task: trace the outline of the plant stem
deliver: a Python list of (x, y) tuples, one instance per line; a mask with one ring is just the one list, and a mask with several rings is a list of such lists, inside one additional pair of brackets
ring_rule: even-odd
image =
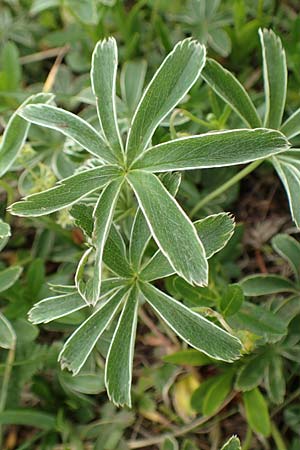
[[(1, 390), (0, 397), (0, 413), (4, 411), (6, 403), (9, 382), (12, 369), (15, 357), (15, 344), (9, 349), (4, 373), (3, 377)], [(0, 448), (2, 448), (3, 436), (2, 424), (1, 426), (0, 424)]]
[(212, 200), (219, 196), (249, 174), (253, 171), (265, 160), (261, 159), (252, 162), (239, 172), (233, 177), (223, 184), (210, 193), (204, 198), (199, 201), (191, 211), (190, 217), (194, 217), (196, 213), (208, 203)]

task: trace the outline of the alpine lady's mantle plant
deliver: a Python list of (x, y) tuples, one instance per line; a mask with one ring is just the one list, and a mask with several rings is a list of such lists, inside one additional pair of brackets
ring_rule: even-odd
[[(288, 142), (280, 132), (261, 128), (253, 130), (245, 129), (217, 132), (183, 138), (152, 146), (151, 139), (158, 125), (185, 95), (198, 78), (205, 64), (205, 47), (190, 38), (178, 43), (162, 64), (150, 82), (135, 111), (125, 145), (120, 135), (115, 102), (117, 63), (117, 49), (115, 40), (111, 38), (98, 43), (93, 54), (91, 79), (101, 129), (100, 133), (76, 115), (47, 104), (23, 106), (18, 114), (27, 121), (60, 131), (84, 147), (94, 158), (90, 164), (74, 175), (63, 180), (49, 190), (29, 196), (11, 206), (11, 213), (22, 216), (40, 216), (54, 212), (78, 203), (75, 213), (79, 225), (85, 229), (90, 246), (80, 262), (75, 279), (76, 287), (59, 287), (60, 295), (42, 301), (33, 308), (29, 316), (35, 323), (46, 322), (87, 306), (96, 307), (93, 313), (73, 334), (66, 343), (60, 355), (61, 365), (77, 373), (83, 365), (101, 335), (121, 308), (121, 312), (112, 340), (106, 362), (106, 384), (109, 396), (117, 404), (131, 404), (130, 393), (133, 351), (139, 302), (146, 300), (174, 331), (192, 346), (217, 359), (231, 361), (239, 357), (241, 348), (239, 340), (162, 292), (150, 284), (152, 280), (176, 273), (193, 285), (204, 286), (208, 281), (208, 258), (226, 244), (233, 227), (232, 220), (226, 214), (216, 215), (193, 224), (174, 198), (180, 180), (177, 174), (154, 175), (159, 173), (243, 164), (275, 155), (288, 149)], [(115, 209), (122, 190), (131, 188), (138, 204), (128, 249), (113, 222)], [(160, 248), (147, 265), (143, 265), (142, 257), (151, 235)], [(83, 282), (82, 275), (87, 258), (94, 253), (94, 273), (87, 283)], [(101, 282), (102, 260), (117, 276)], [(98, 199), (91, 214), (90, 206), (81, 201), (92, 193), (98, 194)]]

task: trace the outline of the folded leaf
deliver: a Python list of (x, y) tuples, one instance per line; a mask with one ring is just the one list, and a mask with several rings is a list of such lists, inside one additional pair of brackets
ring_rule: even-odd
[(113, 218), (115, 208), (123, 181), (123, 179), (119, 178), (108, 185), (101, 194), (93, 212), (94, 222), (94, 226), (92, 238), (92, 242), (96, 250), (95, 253), (95, 260), (93, 277), (92, 282), (92, 289), (90, 301), (94, 306), (100, 296), (100, 294), (102, 271), (102, 261), (104, 248), (107, 237), (108, 236)]
[(228, 71), (217, 62), (212, 59), (208, 58), (201, 75), (214, 91), (240, 116), (247, 126), (251, 128), (256, 128), (261, 126), (261, 120), (248, 94), (244, 88), (231, 72)]
[(275, 355), (271, 360), (265, 371), (265, 382), (267, 391), (270, 398), (272, 402), (278, 405), (282, 404), (284, 400), (286, 389), (286, 385), (284, 373), (283, 361), (280, 356)]
[(129, 173), (127, 178), (133, 189), (146, 219), (151, 232), (159, 247), (170, 263), (174, 270), (188, 282), (192, 284), (201, 285), (207, 284), (208, 272), (208, 266), (203, 246), (191, 221), (155, 175), (146, 172), (138, 171), (134, 171)]
[(108, 235), (104, 249), (103, 260), (110, 270), (120, 277), (129, 278), (132, 276), (132, 271), (127, 258), (126, 249), (124, 241), (121, 235), (116, 226), (112, 224), (110, 231)]
[(234, 437), (231, 437), (227, 443), (223, 446), (221, 450), (242, 450), (241, 446), (240, 441), (237, 437), (233, 436)]
[[(207, 217), (194, 222), (194, 225), (204, 247), (207, 260), (211, 257), (225, 246), (231, 237), (234, 231), (235, 225), (234, 219), (228, 213), (219, 213)], [(161, 251), (157, 251), (142, 270), (140, 276), (145, 281), (152, 281), (158, 278), (162, 278), (170, 275), (174, 273), (174, 271), (167, 258), (163, 255)]]
[(151, 237), (151, 233), (149, 227), (141, 209), (138, 207), (134, 220), (131, 231), (129, 251), (130, 262), (133, 270), (138, 271), (141, 263), (144, 252), (148, 244)]
[(82, 298), (79, 293), (75, 293), (65, 294), (57, 296), (50, 297), (43, 300), (35, 304), (33, 308), (28, 312), (28, 317), (31, 322), (35, 324), (43, 323), (47, 323), (51, 321), (65, 316), (81, 309), (87, 306), (87, 305)]
[(6, 238), (11, 236), (11, 234), (10, 225), (4, 222), (0, 219), (0, 239)]
[(131, 116), (137, 106), (141, 96), (145, 78), (147, 66), (147, 62), (144, 60), (138, 60), (134, 61), (126, 61), (122, 68), (120, 79), (120, 83), (122, 98), (125, 101)]
[(239, 340), (205, 318), (194, 312), (179, 302), (165, 294), (149, 284), (145, 283), (140, 286), (141, 290), (147, 301), (154, 309), (158, 314), (174, 331), (178, 335), (191, 346), (213, 358), (229, 362), (239, 358), (241, 349), (241, 344)]
[(134, 115), (128, 137), (126, 147), (128, 162), (131, 163), (139, 153), (141, 153), (147, 146), (155, 130), (159, 124), (164, 118), (182, 99), (198, 78), (205, 63), (205, 47), (196, 41), (190, 39), (186, 39), (178, 43), (164, 61), (157, 71), (146, 89)]
[(10, 287), (16, 282), (22, 272), (23, 268), (19, 266), (13, 266), (0, 271), (0, 292), (7, 290)]
[(287, 292), (295, 292), (296, 289), (293, 283), (289, 280), (283, 277), (276, 275), (259, 274), (257, 275), (251, 275), (245, 278), (239, 282), (244, 294), (245, 295), (250, 297), (254, 296), (268, 295), (276, 293)]
[(264, 376), (265, 370), (269, 363), (272, 356), (270, 349), (267, 351), (262, 351), (258, 354), (251, 356), (244, 360), (244, 364), (238, 372), (235, 386), (237, 390), (248, 391), (258, 386), (261, 382)]
[(278, 158), (280, 156), (272, 157), (271, 161), (275, 168), (283, 184), (287, 194), (292, 217), (297, 227), (300, 228), (300, 215), (299, 200), (300, 178), (300, 150), (293, 150), (284, 153), (284, 158)]
[(52, 188), (42, 192), (25, 197), (22, 201), (14, 203), (9, 209), (12, 214), (23, 216), (42, 216), (57, 211), (73, 204), (93, 192), (104, 187), (109, 182), (118, 177), (120, 173), (118, 169), (110, 166), (106, 167), (104, 166), (91, 169), (78, 173), (59, 182)]
[(294, 112), (284, 123), (281, 127), (280, 130), (288, 139), (290, 139), (299, 135), (300, 131), (300, 108)]
[(136, 330), (137, 321), (138, 301), (137, 288), (133, 287), (128, 296), (125, 303), (114, 334), (110, 346), (107, 357), (105, 369), (105, 382), (108, 395), (111, 401), (119, 406), (127, 405), (131, 408), (131, 393), (130, 395), (132, 376), (132, 368)]
[(211, 415), (217, 412), (217, 411), (230, 393), (232, 386), (233, 372), (229, 371), (224, 374), (215, 377), (215, 382), (211, 385), (209, 387), (204, 397), (202, 407), (202, 411), (204, 415)]
[(187, 170), (203, 168), (221, 167), (247, 163), (256, 160), (266, 158), (289, 149), (288, 142), (284, 136), (279, 132), (274, 130), (260, 129), (249, 130), (247, 129), (234, 130), (212, 132), (201, 135), (181, 138), (149, 148), (134, 164), (132, 168), (146, 170), (152, 172), (159, 172), (179, 170)]
[(18, 113), (22, 118), (27, 120), (32, 123), (46, 127), (57, 131), (76, 142), (93, 155), (99, 158), (103, 161), (115, 163), (116, 160), (110, 149), (96, 130), (88, 123), (76, 115), (60, 108), (48, 105), (29, 105), (19, 110)]
[(107, 142), (107, 145), (110, 146), (118, 159), (123, 160), (123, 156), (122, 143), (118, 126), (116, 110), (116, 80), (118, 60), (118, 52), (116, 42), (114, 38), (109, 38), (98, 42), (94, 50), (92, 58), (91, 78), (92, 88), (96, 99), (98, 115), (102, 130)]
[(265, 98), (265, 118), (264, 125), (269, 128), (278, 129), (280, 128), (286, 100), (287, 78), (287, 70), (285, 52), (282, 46), (280, 38), (271, 30), (263, 29), (259, 31), (262, 49)]
[(271, 431), (271, 425), (270, 418), (266, 401), (261, 393), (258, 388), (256, 388), (243, 394), (243, 398), (245, 406), (247, 420), (249, 424), (253, 431), (261, 434), (266, 437), (270, 435)]
[(76, 330), (68, 339), (59, 355), (59, 359), (62, 368), (66, 368), (73, 372), (74, 376), (78, 373), (86, 361), (96, 344), (101, 335), (111, 322), (124, 298), (128, 289), (124, 288), (119, 290), (110, 298), (78, 328)]
[(277, 234), (272, 240), (272, 245), (276, 252), (281, 256), (288, 262), (292, 269), (295, 275), (298, 280), (300, 279), (300, 243), (294, 238), (286, 234)]
[(26, 140), (30, 124), (18, 115), (21, 108), (29, 104), (42, 103), (50, 102), (55, 97), (51, 94), (41, 93), (32, 96), (27, 99), (11, 117), (4, 132), (0, 145), (0, 177), (2, 177), (10, 168), (18, 156)]
[(11, 324), (10, 323), (2, 313), (0, 311), (0, 348), (9, 349), (10, 349), (14, 348), (16, 340), (16, 335)]

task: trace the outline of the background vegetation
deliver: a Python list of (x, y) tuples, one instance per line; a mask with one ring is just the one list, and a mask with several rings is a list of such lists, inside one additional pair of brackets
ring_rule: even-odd
[[(236, 331), (247, 351), (241, 359), (231, 364), (219, 362), (189, 348), (145, 305), (140, 309), (133, 370), (132, 408), (119, 409), (108, 400), (104, 385), (104, 363), (112, 333), (110, 328), (103, 335), (80, 373), (75, 376), (60, 368), (57, 358), (67, 338), (88, 315), (84, 310), (39, 326), (28, 321), (28, 312), (36, 302), (54, 294), (51, 285), (72, 285), (78, 261), (86, 248), (84, 233), (68, 209), (53, 215), (33, 218), (12, 216), (5, 208), (21, 197), (52, 187), (56, 181), (71, 175), (87, 158), (86, 152), (76, 144), (53, 130), (31, 125), (28, 139), (17, 159), (0, 181), (0, 211), (2, 220), (10, 225), (12, 231), (1, 221), (0, 298), (1, 315), (0, 351), (0, 424), (3, 449), (118, 450), (132, 448), (194, 450), (219, 449), (230, 436), (237, 433), (244, 449), (300, 450), (299, 366), (300, 362), (300, 253), (299, 232), (291, 218), (286, 194), (272, 166), (266, 163), (219, 195), (215, 195), (216, 189), (231, 180), (242, 168), (232, 167), (185, 172), (177, 196), (179, 203), (194, 220), (223, 211), (231, 211), (236, 221), (234, 233), (226, 247), (210, 259), (210, 280), (207, 288), (190, 287), (183, 279), (173, 275), (156, 283), (157, 287), (197, 311)], [(42, 91), (55, 93), (55, 103), (94, 124), (96, 116), (89, 75), (92, 52), (98, 40), (108, 36), (116, 37), (119, 51), (118, 104), (119, 124), (126, 128), (142, 89), (148, 82), (161, 62), (179, 40), (191, 35), (207, 46), (208, 55), (233, 72), (249, 93), (260, 115), (263, 111), (264, 96), (259, 28), (272, 28), (281, 39), (286, 52), (288, 75), (287, 99), (284, 120), (300, 107), (300, 10), (298, 1), (252, 0), (139, 0), (3, 0), (0, 4), (0, 126), (4, 130), (12, 114), (27, 97)], [(244, 127), (241, 119), (201, 78), (175, 111), (155, 133), (154, 144), (178, 137), (210, 131)], [(125, 198), (118, 211), (120, 221), (125, 216), (123, 228), (124, 239), (128, 239), (134, 213), (133, 198)], [(294, 148), (300, 145), (300, 137), (291, 138)], [(151, 242), (147, 255), (152, 255), (155, 247)], [(228, 450), (238, 448), (233, 440)], [(131, 78), (130, 70), (139, 77)]]

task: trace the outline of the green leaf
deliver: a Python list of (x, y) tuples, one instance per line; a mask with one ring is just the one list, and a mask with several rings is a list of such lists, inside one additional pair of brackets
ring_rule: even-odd
[(29, 105), (19, 109), (18, 113), (22, 118), (27, 120), (32, 123), (56, 130), (80, 145), (89, 152), (103, 161), (114, 163), (117, 161), (116, 160), (110, 149), (106, 144), (98, 132), (88, 123), (76, 115), (60, 108), (48, 105)]
[(118, 159), (123, 160), (123, 146), (118, 126), (116, 110), (116, 82), (118, 59), (118, 52), (116, 42), (114, 38), (110, 37), (97, 43), (93, 52), (91, 74), (91, 82), (93, 91), (96, 98), (97, 110), (99, 119), (104, 136), (107, 142)]
[(182, 365), (195, 366), (197, 367), (207, 365), (214, 363), (212, 359), (203, 353), (193, 349), (187, 349), (185, 350), (180, 350), (171, 354), (165, 355), (163, 358), (164, 361), (174, 364)]
[(285, 278), (278, 275), (259, 274), (257, 275), (251, 275), (245, 278), (239, 282), (245, 296), (254, 297), (264, 295), (268, 295), (277, 293), (288, 292), (295, 292), (296, 289), (293, 283), (289, 280)]
[(16, 339), (16, 335), (12, 326), (5, 316), (0, 312), (0, 347), (6, 349), (12, 349), (15, 347)]
[(18, 91), (20, 88), (20, 84), (22, 76), (21, 64), (19, 60), (19, 52), (18, 48), (15, 43), (9, 41), (2, 44), (0, 60), (1, 58), (1, 79), (3, 86), (1, 85), (0, 89), (6, 91)]
[(138, 297), (137, 288), (133, 287), (129, 293), (125, 303), (112, 339), (110, 347), (108, 352), (105, 369), (105, 382), (109, 399), (115, 404), (119, 406), (127, 405), (131, 408), (131, 394), (132, 368), (137, 321), (138, 305)]
[(120, 77), (120, 83), (122, 98), (126, 103), (131, 116), (137, 106), (141, 96), (145, 78), (147, 66), (147, 62), (144, 60), (137, 60), (135, 61), (126, 61), (123, 66)]
[(254, 303), (244, 302), (242, 306), (238, 312), (233, 316), (231, 316), (228, 320), (231, 326), (240, 329), (248, 330), (255, 334), (259, 336), (265, 337), (267, 340), (270, 336), (277, 335), (277, 340), (280, 335), (286, 334), (286, 325), (282, 322), (281, 318), (261, 306), (253, 304)]
[(10, 168), (18, 156), (22, 148), (25, 143), (30, 125), (22, 118), (18, 115), (21, 108), (22, 108), (30, 104), (50, 102), (54, 97), (52, 94), (40, 93), (42, 94), (37, 94), (30, 97), (22, 103), (18, 110), (12, 115), (6, 127), (0, 145), (0, 177), (2, 177)]
[(270, 359), (268, 352), (260, 352), (260, 353), (245, 359), (243, 365), (238, 373), (235, 386), (237, 390), (248, 391), (258, 386), (261, 382), (264, 376), (264, 372), (269, 363)]
[(240, 356), (241, 344), (239, 340), (197, 313), (194, 312), (179, 302), (160, 291), (147, 283), (141, 285), (141, 289), (147, 301), (157, 313), (173, 330), (177, 334), (191, 346), (211, 357), (220, 360), (232, 362)]
[(214, 214), (206, 217), (206, 218), (198, 220), (194, 223), (197, 232), (202, 242), (205, 249), (207, 259), (211, 258), (214, 254), (218, 252), (224, 248), (232, 236), (234, 232), (235, 226), (235, 222), (233, 217), (229, 214), (224, 212), (225, 213)]
[(92, 242), (95, 248), (95, 256), (94, 271), (92, 281), (91, 297), (86, 299), (94, 305), (95, 305), (100, 295), (102, 270), (102, 260), (105, 243), (110, 230), (110, 228), (113, 218), (115, 208), (123, 182), (123, 178), (119, 178), (108, 185), (102, 192), (98, 200), (93, 213), (94, 223)]
[(65, 316), (81, 309), (87, 306), (87, 305), (77, 291), (76, 293), (65, 294), (57, 296), (46, 298), (35, 304), (33, 308), (28, 312), (28, 317), (31, 322), (35, 324), (43, 323), (47, 323), (51, 321)]
[(272, 157), (271, 161), (275, 168), (283, 184), (287, 194), (292, 217), (296, 225), (300, 230), (300, 215), (299, 200), (300, 178), (300, 150), (294, 148), (293, 150), (285, 152), (280, 156)]
[(66, 368), (71, 371), (76, 375), (82, 367), (102, 334), (111, 322), (124, 298), (128, 288), (124, 288), (119, 290), (111, 297), (102, 304), (99, 309), (90, 316), (68, 339), (59, 355), (59, 360), (63, 369)]
[(300, 131), (300, 108), (294, 112), (283, 124), (280, 129), (281, 132), (289, 139), (290, 139), (299, 135)]
[(0, 292), (4, 291), (11, 287), (17, 280), (21, 274), (23, 269), (19, 266), (13, 266), (8, 268), (1, 271), (0, 274)]
[(90, 395), (96, 395), (104, 390), (104, 381), (102, 373), (84, 373), (74, 376), (69, 373), (60, 372), (59, 377), (61, 383), (62, 383), (64, 388), (73, 392), (78, 393)]
[(130, 172), (127, 178), (133, 189), (146, 219), (151, 232), (159, 247), (166, 257), (175, 271), (190, 283), (200, 285), (207, 284), (208, 272), (208, 266), (203, 246), (191, 221), (155, 175), (146, 172), (138, 171)]
[[(129, 254), (131, 266), (134, 271), (139, 271), (143, 256), (151, 237), (151, 232), (148, 225), (146, 219), (139, 207), (133, 222), (131, 231), (129, 247)], [(161, 175), (160, 179), (163, 184), (174, 198), (179, 188), (181, 180), (181, 175), (177, 172), (173, 173), (169, 172)], [(168, 263), (166, 264), (170, 267)]]
[(291, 267), (297, 279), (300, 279), (300, 244), (297, 240), (290, 236), (286, 234), (277, 234), (272, 240), (272, 245), (275, 251), (287, 261)]
[(0, 239), (6, 238), (11, 236), (11, 231), (10, 226), (9, 224), (4, 222), (0, 219)]
[(133, 165), (133, 169), (140, 169), (152, 172), (161, 172), (179, 170), (189, 170), (203, 168), (221, 167), (247, 163), (256, 160), (266, 158), (289, 149), (288, 141), (279, 131), (263, 129), (256, 129), (252, 130), (244, 129), (239, 130), (232, 130), (212, 132), (196, 136), (185, 137), (157, 145), (146, 150)]
[(163, 444), (160, 446), (160, 450), (178, 450), (179, 448), (177, 441), (172, 437), (166, 437), (164, 440)]
[(38, 411), (37, 409), (31, 409), (29, 408), (23, 409), (19, 409), (11, 410), (7, 410), (0, 413), (0, 425), (18, 425), (27, 426), (44, 430), (55, 430), (56, 426), (56, 418), (55, 416), (42, 411)]
[[(231, 237), (234, 231), (235, 225), (234, 219), (228, 213), (220, 213), (205, 217), (193, 223), (203, 245), (206, 253), (206, 258), (208, 259), (225, 246)], [(174, 273), (174, 271), (167, 259), (162, 253), (161, 251), (157, 251), (141, 271), (140, 276), (144, 281), (152, 281), (158, 278), (162, 278), (170, 275)]]
[(271, 360), (265, 371), (265, 383), (268, 395), (272, 402), (278, 405), (283, 403), (286, 391), (286, 385), (284, 373), (283, 361), (280, 356), (275, 355)]
[(240, 442), (240, 441), (237, 437), (233, 436), (225, 443), (221, 450), (242, 450), (242, 448)]
[(220, 407), (230, 392), (232, 386), (233, 372), (229, 371), (229, 372), (219, 376), (215, 377), (214, 384), (210, 385), (204, 397), (202, 407), (202, 411), (204, 415), (212, 415), (217, 412)]
[(146, 248), (148, 244), (151, 237), (151, 233), (149, 227), (141, 209), (138, 208), (134, 219), (131, 231), (130, 239), (129, 252), (130, 263), (132, 267), (133, 271), (138, 271)]
[(144, 93), (134, 115), (128, 137), (126, 148), (128, 163), (132, 162), (138, 154), (142, 152), (148, 145), (155, 130), (159, 124), (164, 118), (182, 99), (198, 78), (205, 63), (205, 47), (194, 40), (186, 39), (178, 43), (164, 61), (155, 74)]
[(227, 288), (224, 293), (224, 294), (221, 295), (220, 304), (219, 304), (221, 312), (224, 317), (226, 317), (230, 316), (234, 314), (239, 310), (242, 305), (244, 298), (243, 292), (241, 288), (238, 284), (232, 284), (227, 287)]
[(103, 166), (87, 170), (74, 175), (58, 182), (54, 187), (42, 192), (25, 197), (22, 201), (12, 204), (9, 209), (12, 214), (23, 216), (42, 216), (57, 211), (73, 204), (89, 194), (102, 188), (109, 182), (121, 175), (117, 168), (108, 166), (108, 167)]
[(280, 128), (286, 100), (287, 78), (287, 72), (285, 52), (282, 46), (280, 38), (271, 30), (266, 29), (262, 30), (260, 28), (259, 33), (262, 49), (265, 98), (265, 118), (264, 125), (269, 128), (278, 129)]
[(261, 120), (248, 94), (244, 88), (231, 72), (227, 70), (214, 60), (208, 58), (201, 75), (210, 86), (241, 118), (245, 123), (245, 124), (251, 128), (256, 128), (261, 126)]
[(258, 388), (252, 390), (244, 393), (243, 397), (246, 413), (247, 420), (249, 424), (253, 431), (267, 437), (271, 434), (271, 427), (270, 418), (267, 405), (265, 400)]
[(127, 258), (126, 249), (124, 241), (121, 235), (116, 226), (112, 223), (106, 242), (103, 255), (103, 260), (110, 270), (120, 277), (129, 278), (132, 276), (132, 271)]

